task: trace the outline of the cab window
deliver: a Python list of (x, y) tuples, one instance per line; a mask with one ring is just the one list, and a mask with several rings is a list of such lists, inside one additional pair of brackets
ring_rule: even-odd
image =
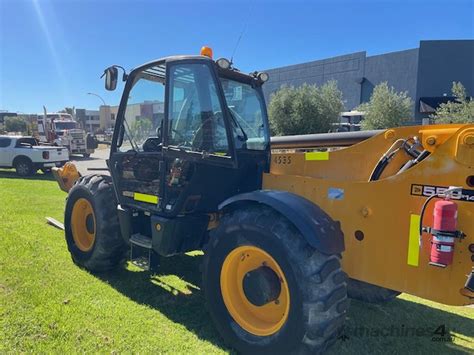
[(269, 139), (265, 125), (263, 108), (264, 104), (263, 99), (256, 89), (249, 84), (223, 77), (220, 80), (224, 93), (226, 102), (235, 125), (235, 131), (239, 134), (245, 133), (245, 140), (240, 139), (240, 141), (244, 141), (246, 149), (255, 150), (265, 150), (269, 143)]
[(195, 63), (174, 65), (170, 68), (169, 89), (170, 95), (168, 145), (182, 150), (200, 152), (206, 152), (212, 154), (230, 156), (229, 147), (223, 113), (216, 87), (209, 66)]
[(9, 147), (11, 143), (11, 139), (9, 138), (0, 138), (0, 148), (4, 148)]
[(156, 151), (161, 141), (160, 130), (164, 113), (164, 83), (144, 74), (138, 77), (129, 94), (123, 122), (124, 128), (124, 136), (123, 141), (119, 148), (121, 152), (132, 151), (145, 151), (147, 146), (153, 146)]
[(36, 146), (38, 145), (36, 139), (31, 137), (26, 137), (24, 138), (19, 138), (16, 143), (15, 147), (21, 147)]

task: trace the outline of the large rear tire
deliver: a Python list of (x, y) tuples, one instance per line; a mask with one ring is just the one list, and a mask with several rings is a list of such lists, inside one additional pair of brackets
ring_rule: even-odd
[(67, 244), (73, 260), (76, 264), (93, 272), (100, 272), (115, 268), (122, 260), (127, 247), (120, 233), (119, 222), (116, 210), (117, 206), (112, 184), (110, 177), (97, 175), (89, 175), (80, 178), (69, 192), (65, 210), (65, 235)]
[(346, 293), (346, 275), (341, 269), (338, 255), (326, 255), (312, 248), (294, 226), (284, 217), (270, 208), (262, 206), (253, 206), (245, 209), (237, 210), (224, 216), (217, 227), (212, 233), (208, 244), (205, 249), (203, 265), (203, 286), (208, 308), (218, 330), (226, 342), (242, 353), (321, 353), (335, 341), (343, 326), (349, 302)]

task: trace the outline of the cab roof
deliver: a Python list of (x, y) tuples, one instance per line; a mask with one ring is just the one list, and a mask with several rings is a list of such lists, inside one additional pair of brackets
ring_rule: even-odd
[[(169, 56), (154, 60), (143, 64), (135, 68), (130, 71), (130, 75), (134, 75), (140, 72), (144, 72), (145, 74), (150, 76), (154, 79), (160, 81), (164, 83), (166, 78), (166, 63), (176, 61), (187, 60), (206, 61), (211, 62), (215, 65), (215, 61), (211, 58), (201, 55), (177, 55), (175, 56)], [(241, 80), (243, 79), (248, 81), (254, 79), (251, 75), (245, 74), (234, 68), (232, 69), (223, 69), (218, 67), (219, 73), (225, 73), (226, 76), (231, 76), (239, 78)]]

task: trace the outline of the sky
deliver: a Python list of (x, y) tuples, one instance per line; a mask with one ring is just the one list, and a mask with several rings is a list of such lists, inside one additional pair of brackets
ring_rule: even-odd
[(231, 56), (241, 35), (234, 57), (235, 66), (245, 72), (268, 69), (362, 51), (372, 55), (419, 47), (419, 40), (446, 39), (474, 39), (474, 0), (408, 0), (388, 1), (384, 0), (266, 1), (216, 1), (75, 0), (0, 0), (0, 110), (23, 113), (40, 113), (44, 104), (50, 112), (69, 107), (97, 109), (101, 102), (98, 97), (86, 94), (90, 92), (100, 95), (108, 105), (118, 105), (123, 86), (119, 84), (115, 92), (107, 92), (100, 76), (107, 65), (118, 64), (130, 69), (151, 60), (170, 55), (187, 54), (198, 54), (202, 45), (213, 47), (215, 58)]

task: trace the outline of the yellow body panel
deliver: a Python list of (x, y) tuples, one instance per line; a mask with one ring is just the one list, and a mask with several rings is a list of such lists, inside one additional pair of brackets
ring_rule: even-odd
[[(421, 247), (417, 248), (415, 225), (423, 204), (427, 197), (422, 195), (420, 185), (448, 187), (457, 186), (474, 191), (474, 186), (468, 186), (468, 177), (474, 175), (474, 125), (437, 125), (406, 127), (388, 130), (374, 137), (353, 146), (328, 152), (328, 160), (306, 159), (305, 151), (273, 154), (270, 173), (264, 175), (263, 188), (290, 191), (311, 200), (322, 208), (335, 220), (340, 221), (344, 233), (345, 245), (342, 261), (344, 271), (352, 278), (442, 303), (454, 305), (473, 304), (474, 300), (462, 295), (460, 291), (464, 286), (473, 266), (468, 246), (474, 242), (474, 201), (458, 200), (458, 228), (467, 235), (465, 239), (456, 241), (453, 264), (444, 269), (429, 265), (430, 242), (428, 234), (423, 234)], [(431, 155), (417, 165), (398, 175), (394, 175), (405, 161), (412, 159), (401, 150), (387, 168), (380, 180), (369, 182), (369, 176), (380, 158), (397, 139), (417, 136)], [(432, 224), (433, 201), (426, 210), (423, 225), (428, 226)], [(355, 231), (362, 231), (364, 238), (359, 241), (355, 236)]]
[(52, 167), (52, 173), (59, 185), (61, 190), (68, 192), (73, 187), (75, 183), (81, 176), (73, 162), (68, 162), (61, 168)]

